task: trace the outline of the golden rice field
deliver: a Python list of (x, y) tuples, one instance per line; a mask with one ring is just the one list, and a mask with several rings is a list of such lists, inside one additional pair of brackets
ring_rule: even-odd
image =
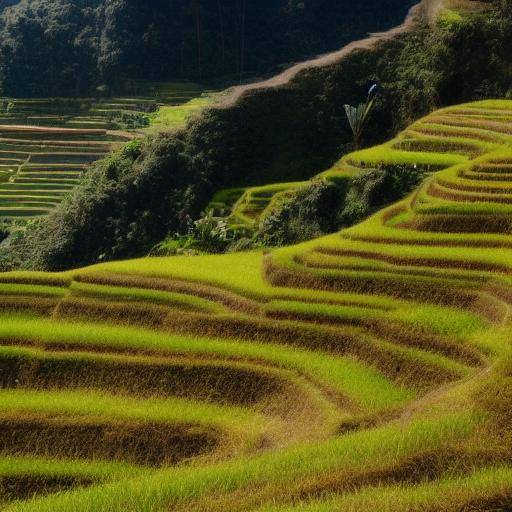
[(415, 193), (354, 227), (320, 239), (267, 253), (253, 252), (216, 256), (153, 258), (107, 263), (58, 274), (24, 272), (0, 274), (0, 496), (5, 512), (252, 511), (256, 512), (407, 511), (506, 511), (512, 509), (512, 323), (512, 101), (487, 101), (443, 109), (417, 122), (389, 143), (348, 155), (327, 174), (357, 173), (380, 163), (428, 166), (432, 172)]

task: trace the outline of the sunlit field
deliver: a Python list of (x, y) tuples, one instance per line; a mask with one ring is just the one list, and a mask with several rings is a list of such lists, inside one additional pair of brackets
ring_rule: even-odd
[[(313, 241), (268, 252), (256, 251), (223, 255), (152, 258), (106, 263), (62, 273), (13, 272), (0, 275), (0, 426), (0, 497), (6, 511), (256, 511), (260, 512), (331, 511), (505, 510), (511, 502), (512, 484), (510, 412), (512, 357), (510, 350), (512, 285), (511, 191), (512, 185), (512, 101), (486, 101), (443, 109), (413, 124), (387, 144), (347, 155), (322, 177), (339, 180), (381, 163), (423, 166), (428, 177), (412, 195), (351, 228)], [(220, 193), (212, 202), (230, 205), (237, 223), (249, 225), (275, 200), (301, 184), (282, 184)]]

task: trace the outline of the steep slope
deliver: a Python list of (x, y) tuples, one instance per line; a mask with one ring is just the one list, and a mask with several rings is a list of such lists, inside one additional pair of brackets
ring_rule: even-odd
[[(156, 258), (108, 263), (59, 274), (21, 272), (1, 275), (0, 328), (3, 391), (0, 397), (1, 453), (6, 481), (29, 481), (35, 493), (51, 492), (52, 477), (66, 478), (68, 492), (9, 504), (8, 511), (166, 511), (326, 511), (509, 510), (512, 504), (510, 405), (512, 360), (509, 347), (512, 249), (509, 175), (512, 164), (512, 101), (485, 101), (440, 110), (414, 124), (390, 143), (346, 156), (335, 172), (343, 173), (345, 164), (365, 169), (378, 162), (428, 166), (433, 173), (412, 196), (388, 208), (355, 227), (321, 239), (263, 254), (256, 252), (219, 256)], [(4, 486), (5, 500), (21, 497)]]
[[(414, 29), (420, 19), (425, 19), (433, 25), (437, 22), (440, 12), (448, 6), (452, 4), (451, 0), (420, 0), (411, 7), (403, 23), (386, 31), (370, 34), (367, 38), (351, 42), (340, 49), (294, 65), (282, 72), (268, 79), (231, 88), (233, 93), (225, 98), (225, 105), (233, 105), (243, 94), (260, 89), (279, 87), (286, 85), (302, 71), (328, 66), (337, 63), (355, 51), (360, 50), (367, 50), (373, 48), (380, 43), (398, 36)], [(468, 0), (457, 3), (457, 13), (485, 8), (481, 2)]]
[(206, 94), (201, 85), (188, 82), (172, 83), (157, 83), (139, 82), (133, 84), (133, 94), (129, 97), (101, 98), (48, 98), (30, 99), (0, 98), (0, 222), (20, 221), (46, 215), (71, 193), (90, 169), (92, 163), (106, 158), (127, 143), (146, 134), (164, 129), (169, 132), (183, 127), (188, 117), (213, 102), (213, 94)]
[(0, 0), (0, 11), (1, 11), (20, 2), (22, 0)]
[[(227, 108), (209, 109), (177, 134), (164, 134), (139, 146), (137, 151), (122, 152), (95, 166), (72, 196), (46, 218), (12, 240), (8, 251), (1, 249), (2, 268), (18, 267), (58, 270), (109, 260), (145, 255), (168, 235), (188, 230), (187, 219), (197, 219), (215, 193), (223, 189), (302, 181), (329, 167), (350, 148), (351, 135), (343, 107), (344, 103), (357, 104), (367, 91), (368, 84), (376, 80), (383, 86), (368, 126), (366, 144), (385, 140), (420, 114), (431, 111), (437, 104), (452, 104), (472, 98), (490, 96), (505, 97), (510, 88), (510, 53), (500, 50), (509, 46), (512, 22), (507, 5), (468, 1), (451, 3), (457, 10), (446, 10), (432, 29), (419, 22), (414, 30), (391, 39), (384, 38), (370, 48), (353, 51), (332, 65), (306, 68), (283, 86), (247, 90), (236, 104)], [(475, 9), (485, 4), (491, 12), (481, 15), (473, 15)], [(339, 227), (339, 223), (321, 231), (329, 232)]]

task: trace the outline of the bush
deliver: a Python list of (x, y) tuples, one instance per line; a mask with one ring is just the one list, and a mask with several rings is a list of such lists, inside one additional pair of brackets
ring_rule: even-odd
[(368, 170), (353, 180), (346, 198), (345, 206), (340, 216), (342, 225), (347, 226), (358, 222), (375, 211), (386, 205), (394, 202), (404, 197), (420, 184), (425, 175), (426, 171), (416, 166), (392, 165), (384, 165), (374, 169)]
[[(324, 68), (304, 70), (286, 87), (257, 90), (243, 96), (235, 106), (207, 111), (180, 133), (162, 135), (141, 143), (140, 150), (131, 148), (93, 166), (76, 192), (47, 218), (31, 225), (24, 236), (17, 237), (12, 245), (11, 261), (22, 260), (25, 267), (58, 270), (103, 260), (143, 255), (170, 233), (184, 232), (187, 214), (196, 219), (215, 193), (221, 189), (307, 179), (332, 165), (347, 149), (351, 135), (342, 104), (356, 102), (372, 83), (380, 82), (382, 91), (368, 126), (366, 143), (375, 144), (387, 139), (411, 121), (436, 107), (472, 99), (495, 92), (507, 93), (512, 82), (512, 18), (505, 8), (492, 16), (476, 16), (434, 31), (425, 28), (380, 44), (373, 49), (354, 52), (341, 62)], [(287, 200), (262, 222), (261, 237), (271, 244), (282, 244), (307, 239), (358, 221), (375, 209), (403, 195), (414, 184), (414, 169), (397, 169), (375, 169), (359, 179), (349, 192), (330, 189), (337, 185), (313, 184), (303, 194)]]
[(187, 216), (197, 217), (203, 205), (211, 193), (206, 172), (197, 171), (191, 174), (190, 158), (182, 141), (175, 135), (158, 136), (143, 143), (132, 142), (124, 149), (95, 164), (83, 178), (80, 186), (45, 218), (29, 224), (24, 232), (15, 237), (7, 250), (11, 259), (23, 261), (22, 267), (61, 270), (73, 265), (79, 266), (103, 260), (145, 255), (158, 240), (162, 240), (170, 232), (186, 230)]
[(149, 127), (150, 121), (147, 115), (139, 112), (120, 112), (109, 116), (109, 122), (118, 129), (127, 130), (134, 130)]
[(309, 185), (300, 189), (282, 201), (260, 221), (259, 238), (265, 245), (279, 246), (307, 240), (317, 237), (334, 230), (339, 226), (339, 213), (344, 201), (346, 186), (322, 180), (316, 180)]
[(224, 253), (228, 248), (237, 243), (237, 231), (231, 230), (225, 218), (215, 216), (213, 210), (210, 210), (197, 220), (193, 221), (188, 217), (188, 229), (185, 235), (178, 234), (167, 238), (162, 242), (158, 244), (151, 250), (150, 254), (156, 256), (168, 256), (183, 253), (196, 253), (200, 252), (213, 253)]
[(332, 232), (360, 221), (376, 210), (405, 196), (419, 184), (426, 173), (418, 167), (388, 165), (366, 171), (354, 179), (337, 182), (315, 181), (295, 193), (277, 205), (260, 223), (259, 237), (266, 245), (280, 246), (305, 241)]
[(242, 237), (237, 240), (233, 241), (228, 247), (226, 251), (230, 253), (242, 252), (252, 250), (261, 247), (261, 243), (260, 243), (254, 238)]
[(0, 243), (1, 243), (8, 237), (9, 233), (9, 229), (8, 225), (1, 223), (0, 224)]
[(224, 218), (219, 218), (214, 216), (212, 210), (197, 220), (191, 223), (191, 227), (189, 232), (190, 246), (207, 252), (218, 253), (223, 252), (233, 240), (233, 235), (229, 230), (227, 222)]

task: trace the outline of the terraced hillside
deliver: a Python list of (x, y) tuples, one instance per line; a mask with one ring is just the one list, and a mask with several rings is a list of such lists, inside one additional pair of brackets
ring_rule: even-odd
[(213, 99), (203, 95), (204, 89), (197, 84), (187, 83), (141, 83), (133, 83), (133, 96), (107, 99), (73, 99), (65, 98), (37, 99), (19, 99), (5, 98), (1, 101), (0, 120), (0, 219), (17, 219), (45, 215), (79, 182), (81, 176), (93, 161), (103, 158), (115, 148), (135, 137), (138, 133), (153, 132), (163, 128), (167, 130), (181, 127), (190, 115), (209, 104)]
[(347, 156), (330, 173), (361, 172), (379, 163), (428, 166), (432, 174), (413, 195), (350, 229), (308, 243), (263, 254), (256, 252), (219, 256), (153, 258), (104, 264), (60, 274), (20, 273), (1, 274), (0, 371), (0, 493), (7, 511), (261, 511), (417, 511), (510, 510), (512, 506), (511, 356), (512, 248), (511, 225), (512, 101), (488, 101), (444, 109), (416, 123), (390, 143)]

